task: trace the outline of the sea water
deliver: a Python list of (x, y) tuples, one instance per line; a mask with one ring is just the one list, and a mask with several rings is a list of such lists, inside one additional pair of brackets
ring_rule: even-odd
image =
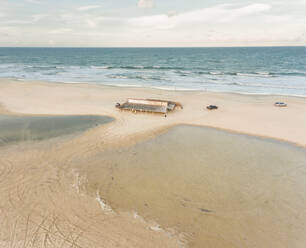
[(306, 96), (306, 47), (241, 47), (239, 48), (0, 48), (0, 77), (7, 78), (14, 78), (26, 80), (45, 80), (54, 82), (73, 83), (86, 83), (158, 88), (173, 90), (194, 90), (224, 92), (232, 92), (250, 94), (273, 94)]

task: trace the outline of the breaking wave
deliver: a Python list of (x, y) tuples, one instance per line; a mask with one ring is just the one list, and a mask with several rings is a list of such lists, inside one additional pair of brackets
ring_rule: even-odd
[[(225, 48), (219, 49), (138, 49), (131, 50), (127, 49), (91, 49), (87, 50), (77, 49), (35, 49), (12, 49), (0, 48), (0, 78), (15, 78), (25, 80), (43, 80), (67, 83), (69, 82), (101, 84), (159, 88), (214, 91), (225, 92), (266, 93), (273, 94), (306, 95), (306, 54), (306, 48), (278, 48), (234, 49)], [(247, 59), (249, 55), (253, 59)]]

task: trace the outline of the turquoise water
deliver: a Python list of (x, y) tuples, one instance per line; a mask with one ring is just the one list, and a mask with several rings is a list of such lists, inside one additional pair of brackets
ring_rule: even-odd
[(257, 48), (252, 48), (0, 48), (0, 77), (10, 77), (28, 80), (35, 79), (62, 82), (82, 82), (126, 86), (139, 86), (177, 90), (202, 90), (207, 91), (267, 94), (293, 95), (306, 96), (306, 47), (273, 47)]

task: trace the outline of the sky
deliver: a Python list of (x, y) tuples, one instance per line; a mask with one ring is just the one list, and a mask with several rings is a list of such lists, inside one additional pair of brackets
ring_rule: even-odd
[(306, 45), (306, 0), (263, 0), (259, 1), (229, 0), (95, 0), (0, 0), (0, 46), (59, 47), (200, 47), (231, 46), (271, 46)]

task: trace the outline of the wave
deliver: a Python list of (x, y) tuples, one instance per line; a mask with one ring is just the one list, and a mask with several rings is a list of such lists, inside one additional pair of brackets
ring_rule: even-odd
[(241, 73), (240, 72), (236, 74), (238, 75), (236, 76), (248, 76), (252, 77), (256, 76), (261, 77), (273, 77), (290, 76), (299, 76), (306, 77), (306, 72), (277, 72), (279, 73), (273, 72), (259, 72)]
[(187, 68), (182, 67), (178, 67), (160, 66), (145, 66), (141, 65), (125, 66), (117, 66), (112, 65), (108, 66), (90, 66), (91, 68), (100, 69), (118, 69), (133, 70), (137, 70), (141, 69), (146, 70), (186, 70)]
[(79, 66), (75, 66), (69, 65), (71, 66), (54, 66), (58, 69), (80, 69), (83, 67)]
[(0, 69), (5, 69), (16, 68), (16, 64), (0, 64)]
[(0, 69), (18, 68), (27, 72), (32, 71), (38, 72), (48, 70), (58, 70), (63, 71), (84, 70), (88, 71), (92, 70), (93, 72), (97, 71), (118, 70), (129, 70), (137, 72), (146, 70), (154, 72), (157, 71), (170, 71), (184, 77), (194, 74), (195, 75), (207, 75), (216, 77), (221, 76), (250, 77), (260, 77), (264, 78), (279, 77), (289, 77), (293, 76), (300, 77), (306, 77), (306, 72), (302, 71), (283, 72), (255, 71), (231, 71), (213, 70), (197, 67), (192, 68), (188, 67), (178, 66), (166, 66), (152, 65), (148, 66), (140, 65), (133, 65), (129, 66), (121, 65), (83, 65), (85, 66), (77, 65), (56, 65), (52, 64), (48, 65), (35, 65), (13, 64), (0, 64)]
[[(264, 84), (255, 84), (251, 85), (246, 83), (236, 82), (222, 82), (221, 79), (219, 83), (207, 82), (202, 82), (187, 84), (173, 84), (168, 83), (163, 85), (164, 84), (150, 84), (137, 82), (139, 83), (131, 83), (126, 81), (122, 83), (118, 81), (106, 81), (102, 83), (93, 81), (82, 81), (64, 80), (66, 81), (58, 80), (49, 80), (49, 82), (81, 84), (87, 83), (90, 84), (100, 84), (112, 86), (123, 87), (151, 88), (158, 89), (173, 91), (202, 91), (215, 92), (234, 93), (252, 95), (278, 95), (287, 96), (306, 97), (306, 86), (276, 86)], [(16, 79), (25, 82), (32, 79), (20, 78), (14, 78)]]
[[(254, 72), (229, 72), (223, 71), (225, 72), (219, 71), (193, 71), (194, 74), (203, 75), (222, 76), (232, 76), (251, 77), (261, 77), (265, 78), (269, 77), (269, 78), (273, 77), (292, 76), (297, 76), (306, 77), (306, 72), (281, 72), (277, 73), (273, 72), (260, 72), (262, 71)], [(177, 71), (177, 73), (183, 73), (178, 71)]]
[(130, 74), (132, 75), (115, 74), (110, 74), (112, 75), (107, 75), (108, 78), (117, 79), (129, 79), (146, 80), (163, 81), (170, 81), (166, 79), (161, 79), (163, 78), (156, 76), (142, 75)]
[(67, 70), (72, 69), (82, 69), (82, 67), (81, 66), (67, 65), (49, 65), (22, 65), (18, 67), (20, 67), (25, 69), (26, 70), (38, 70), (36, 71), (43, 70), (54, 70), (58, 69), (63, 70), (63, 69)]
[(97, 65), (79, 65), (55, 63), (51, 64), (13, 64), (0, 62), (0, 77), (5, 78), (16, 78), (28, 80), (45, 80), (55, 82), (67, 82), (100, 84), (101, 82), (105, 82), (110, 85), (135, 86), (167, 89), (170, 90), (189, 90), (231, 92), (240, 92), (242, 91), (255, 94), (265, 92), (276, 94), (282, 93), (286, 95), (306, 95), (306, 86), (305, 81), (306, 73), (302, 70), (284, 70), (276, 73), (273, 68), (265, 70), (259, 68), (255, 71), (240, 70), (223, 70), (219, 68), (212, 69), (208, 68), (192, 68), (180, 66), (160, 66), (156, 65), (148, 66), (137, 65), (127, 66), (117, 66), (105, 64)]
[(306, 77), (306, 72), (288, 72), (284, 73), (279, 73), (275, 75), (286, 76), (297, 76)]
[(275, 77), (276, 75), (271, 74), (273, 73), (265, 72), (254, 72), (252, 73), (236, 73), (236, 76), (251, 77)]
[(120, 75), (108, 75), (107, 77), (114, 79), (128, 79), (129, 77), (128, 76)]
[(95, 69), (111, 69), (111, 67), (109, 66), (90, 66), (90, 68)]
[(193, 73), (200, 75), (204, 75), (221, 76), (236, 76), (253, 77), (271, 77), (275, 76), (271, 73), (269, 72), (233, 72), (211, 71), (196, 71)]
[(185, 70), (188, 68), (180, 67), (163, 66), (121, 66), (118, 68), (123, 69), (138, 69), (142, 68), (140, 69), (151, 70)]
[(305, 90), (306, 92), (306, 85), (304, 86), (298, 86), (280, 85), (281, 84), (276, 85), (265, 83), (252, 83), (234, 82), (219, 81), (217, 83), (209, 81), (211, 82), (205, 82), (202, 84), (209, 85), (215, 85), (234, 86), (240, 86), (246, 89), (254, 88), (271, 89), (279, 89), (298, 90)]
[(49, 65), (47, 66), (39, 65), (41, 66), (36, 65), (34, 66), (25, 66), (24, 69), (26, 71), (41, 71), (50, 70), (54, 70), (58, 69), (57, 66), (53, 66)]

